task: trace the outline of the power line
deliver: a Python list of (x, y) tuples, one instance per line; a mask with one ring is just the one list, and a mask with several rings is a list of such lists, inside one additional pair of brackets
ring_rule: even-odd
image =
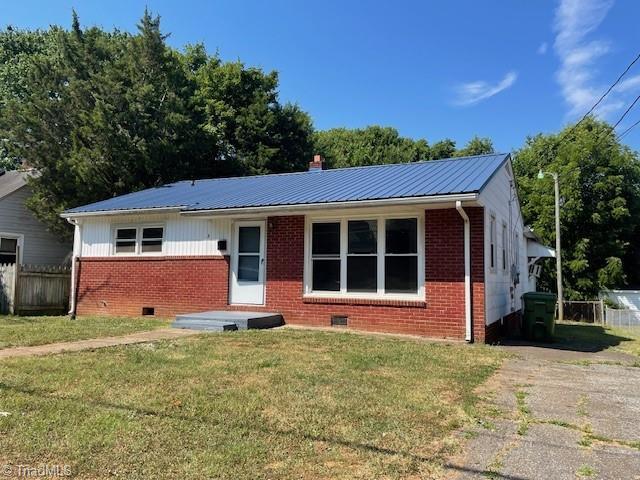
[[(603, 135), (601, 132), (598, 136), (594, 146), (597, 146), (611, 134), (615, 135), (615, 130), (617, 127), (640, 99), (640, 95), (638, 95), (612, 127), (608, 127), (607, 131)], [(618, 140), (620, 140), (623, 134), (613, 137)], [(632, 128), (635, 124), (623, 133), (624, 134), (628, 133), (626, 132)]]
[(590, 114), (591, 114), (604, 99), (628, 72), (631, 68), (640, 58), (640, 54), (638, 54), (622, 73), (591, 108), (582, 118), (576, 125), (576, 126), (584, 120)]
[[(574, 132), (579, 125), (591, 114), (604, 99), (618, 84), (621, 80), (628, 72), (633, 66), (640, 58), (640, 52), (633, 60), (625, 69), (619, 76), (615, 81), (604, 93), (592, 107), (583, 116), (563, 137), (560, 141), (558, 145)], [(638, 99), (636, 99), (635, 104)]]
[(622, 140), (623, 137), (627, 135), (630, 131), (638, 125), (640, 124), (640, 120), (638, 120), (619, 135), (618, 136), (618, 140)]
[(638, 95), (635, 99), (623, 114), (615, 124), (612, 129), (613, 131), (617, 127), (635, 105), (640, 99), (640, 95)]

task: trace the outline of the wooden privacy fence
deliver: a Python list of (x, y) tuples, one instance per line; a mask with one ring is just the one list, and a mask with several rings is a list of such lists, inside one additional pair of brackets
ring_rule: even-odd
[(21, 265), (0, 265), (0, 313), (26, 314), (33, 313), (65, 313), (68, 307), (71, 281), (71, 272), (69, 267), (51, 266)]
[(603, 324), (605, 316), (604, 313), (604, 302), (601, 300), (597, 301), (563, 301), (564, 311), (564, 319), (572, 321), (590, 323)]

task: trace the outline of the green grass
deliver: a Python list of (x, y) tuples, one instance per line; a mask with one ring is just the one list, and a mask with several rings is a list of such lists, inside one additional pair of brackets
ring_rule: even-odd
[(530, 409), (527, 405), (526, 400), (528, 393), (522, 390), (515, 391), (517, 409), (518, 413), (518, 426), (517, 433), (522, 436), (527, 435), (531, 421), (531, 413)]
[(625, 329), (613, 328), (590, 324), (570, 322), (556, 323), (555, 339), (563, 343), (587, 346), (596, 346), (600, 348), (611, 348), (640, 356), (640, 335)]
[(577, 470), (576, 474), (577, 476), (582, 478), (591, 477), (597, 474), (594, 468), (588, 465), (583, 465)]
[(455, 450), (460, 439), (452, 432), (471, 423), (478, 397), (474, 391), (499, 365), (505, 354), (486, 346), (449, 345), (343, 333), (284, 330), (211, 334), (170, 341), (35, 358), (8, 359), (0, 362), (0, 410), (11, 414), (0, 418), (0, 463), (70, 465), (74, 476), (81, 478), (219, 478), (224, 479), (432, 477), (440, 473), (443, 459)]
[(169, 321), (152, 317), (132, 318), (97, 317), (79, 317), (75, 320), (71, 320), (69, 316), (42, 316), (28, 317), (0, 315), (0, 349), (10, 347), (39, 345), (56, 342), (79, 340), (110, 336), (115, 336), (169, 326)]

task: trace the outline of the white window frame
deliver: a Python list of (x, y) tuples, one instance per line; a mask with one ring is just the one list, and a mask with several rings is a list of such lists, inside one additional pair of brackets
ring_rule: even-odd
[(492, 273), (496, 271), (497, 263), (497, 243), (496, 239), (497, 235), (497, 224), (496, 217), (495, 213), (490, 213), (489, 226), (489, 269)]
[[(384, 214), (377, 213), (350, 215), (316, 216), (306, 216), (305, 223), (304, 287), (303, 294), (306, 298), (370, 299), (408, 300), (425, 301), (425, 243), (424, 210), (400, 213)], [(386, 220), (395, 219), (407, 219), (413, 218), (417, 219), (417, 280), (417, 293), (384, 293), (384, 275), (386, 233)], [(352, 220), (377, 220), (377, 292), (347, 292), (348, 222)], [(340, 223), (340, 291), (312, 291), (312, 257), (311, 253), (312, 233), (312, 227), (313, 223)], [(416, 254), (398, 254), (394, 256), (415, 256)]]
[(17, 240), (17, 244), (18, 250), (16, 257), (16, 264), (22, 264), (23, 255), (24, 251), (24, 235), (15, 233), (5, 232), (0, 232), (0, 238), (13, 239)]
[[(159, 223), (150, 223), (148, 224), (120, 224), (112, 226), (111, 239), (111, 251), (113, 256), (164, 256), (166, 239), (166, 228), (165, 224)], [(163, 228), (162, 244), (160, 252), (142, 252), (142, 239), (143, 229), (147, 228)], [(116, 249), (117, 242), (116, 238), (118, 230), (124, 229), (136, 229), (135, 250), (133, 253), (129, 252), (117, 252)]]
[(501, 259), (502, 263), (502, 269), (505, 274), (508, 272), (509, 255), (508, 248), (508, 230), (507, 223), (503, 221), (502, 224), (502, 247), (501, 251), (502, 255)]

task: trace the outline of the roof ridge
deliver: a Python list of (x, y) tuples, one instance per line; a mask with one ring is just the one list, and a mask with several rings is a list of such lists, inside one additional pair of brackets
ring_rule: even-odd
[[(510, 154), (506, 153), (487, 153), (489, 154), (470, 155), (459, 157), (452, 157), (430, 160), (420, 160), (413, 162), (402, 162), (383, 164), (367, 165), (333, 168), (321, 171), (328, 172), (358, 169), (362, 169), (388, 167), (404, 165), (427, 164), (458, 161), (473, 158), (477, 158), (493, 156), (506, 156)], [(228, 177), (220, 177), (196, 179), (195, 182), (230, 180), (267, 177), (276, 176), (294, 175), (309, 174), (307, 173), (317, 174), (321, 172), (310, 172), (307, 170), (298, 172), (288, 172), (252, 175)], [(193, 182), (194, 180), (180, 180), (166, 185), (190, 182)]]

